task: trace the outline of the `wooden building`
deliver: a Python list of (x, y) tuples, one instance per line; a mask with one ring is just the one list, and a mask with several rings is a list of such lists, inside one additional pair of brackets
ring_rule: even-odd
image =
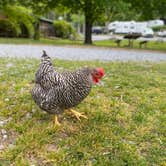
[(40, 21), (39, 28), (40, 32), (43, 37), (55, 36), (55, 33), (53, 24), (53, 20), (47, 19), (42, 17), (38, 20)]

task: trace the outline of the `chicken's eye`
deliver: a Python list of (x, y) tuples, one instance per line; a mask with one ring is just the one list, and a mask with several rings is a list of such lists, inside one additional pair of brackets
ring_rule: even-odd
[(95, 76), (98, 77), (99, 75), (99, 73), (95, 73)]

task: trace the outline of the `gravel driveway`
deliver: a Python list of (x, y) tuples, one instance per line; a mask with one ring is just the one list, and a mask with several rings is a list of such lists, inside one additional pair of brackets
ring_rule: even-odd
[(162, 52), (153, 51), (133, 50), (122, 49), (108, 48), (91, 47), (75, 46), (56, 46), (36, 45), (24, 45), (4, 44), (0, 44), (0, 57), (27, 57), (38, 58), (42, 55), (42, 50), (46, 50), (46, 51), (51, 57), (68, 60), (91, 60), (112, 61), (149, 61), (153, 62), (166, 61), (166, 53)]

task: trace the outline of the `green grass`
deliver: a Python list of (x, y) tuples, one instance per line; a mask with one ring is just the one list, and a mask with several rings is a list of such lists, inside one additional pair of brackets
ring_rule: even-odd
[(166, 162), (165, 157), (166, 150), (164, 149), (166, 129), (165, 124), (166, 118), (165, 114), (166, 108), (166, 63), (155, 64), (151, 63), (129, 63), (111, 62), (107, 63), (97, 62), (77, 62), (54, 60), (54, 64), (58, 70), (62, 70), (62, 67), (66, 69), (74, 69), (85, 65), (92, 66), (104, 66), (106, 73), (101, 85), (94, 86), (89, 96), (75, 108), (88, 116), (88, 120), (84, 119), (80, 122), (70, 115), (66, 113), (61, 116), (61, 127), (52, 127), (52, 116), (41, 111), (34, 103), (31, 98), (30, 91), (33, 85), (31, 82), (34, 78), (34, 74), (38, 66), (39, 61), (34, 59), (11, 59), (1, 58), (0, 61), (0, 118), (11, 119), (5, 126), (0, 128), (4, 128), (9, 132), (8, 141), (13, 144), (0, 153), (0, 165), (4, 166), (13, 165), (18, 166), (39, 165), (84, 166), (84, 165), (93, 166), (165, 166)]
[(40, 40), (36, 40), (23, 38), (0, 38), (0, 43), (11, 44), (39, 44), (54, 45), (65, 45), (69, 44), (70, 45), (76, 44), (78, 45), (82, 43), (81, 41), (77, 41), (65, 39), (51, 39), (41, 38)]
[[(50, 39), (42, 38), (39, 40), (28, 39), (18, 38), (0, 38), (0, 43), (13, 44), (37, 44), (54, 45), (67, 45), (84, 46), (83, 41), (63, 39)], [(149, 41), (146, 48), (142, 47), (141, 50), (147, 49), (145, 50), (151, 50), (166, 51), (166, 42), (159, 42)], [(118, 48), (116, 43), (112, 40), (106, 40), (102, 41), (95, 41), (92, 46), (103, 47), (114, 48)], [(121, 43), (121, 44), (120, 48), (133, 49), (140, 49), (139, 46), (139, 41), (134, 41), (134, 45), (133, 48), (131, 48), (127, 47), (128, 43), (128, 41), (127, 40), (123, 40)]]
[[(144, 49), (151, 50), (166, 51), (166, 42), (162, 42), (150, 41), (147, 43), (147, 47), (145, 49), (145, 46), (142, 46), (142, 48), (140, 48), (139, 43), (139, 41), (134, 41), (133, 44), (134, 42), (133, 47), (134, 49), (138, 49), (142, 50)], [(96, 41), (95, 44), (96, 46), (100, 46), (113, 47), (117, 47), (117, 44), (112, 40), (113, 41), (109, 40), (105, 40), (103, 41)], [(123, 40), (121, 43), (120, 48), (128, 48), (128, 40)]]

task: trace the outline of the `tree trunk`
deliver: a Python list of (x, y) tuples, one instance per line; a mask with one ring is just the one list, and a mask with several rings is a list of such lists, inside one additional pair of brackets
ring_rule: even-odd
[(90, 20), (89, 20), (87, 16), (85, 16), (85, 39), (84, 43), (87, 44), (92, 44), (92, 24)]
[(40, 38), (40, 32), (39, 25), (39, 21), (36, 21), (34, 25), (34, 31), (35, 29), (34, 35), (33, 39), (34, 37), (34, 40), (39, 40)]

